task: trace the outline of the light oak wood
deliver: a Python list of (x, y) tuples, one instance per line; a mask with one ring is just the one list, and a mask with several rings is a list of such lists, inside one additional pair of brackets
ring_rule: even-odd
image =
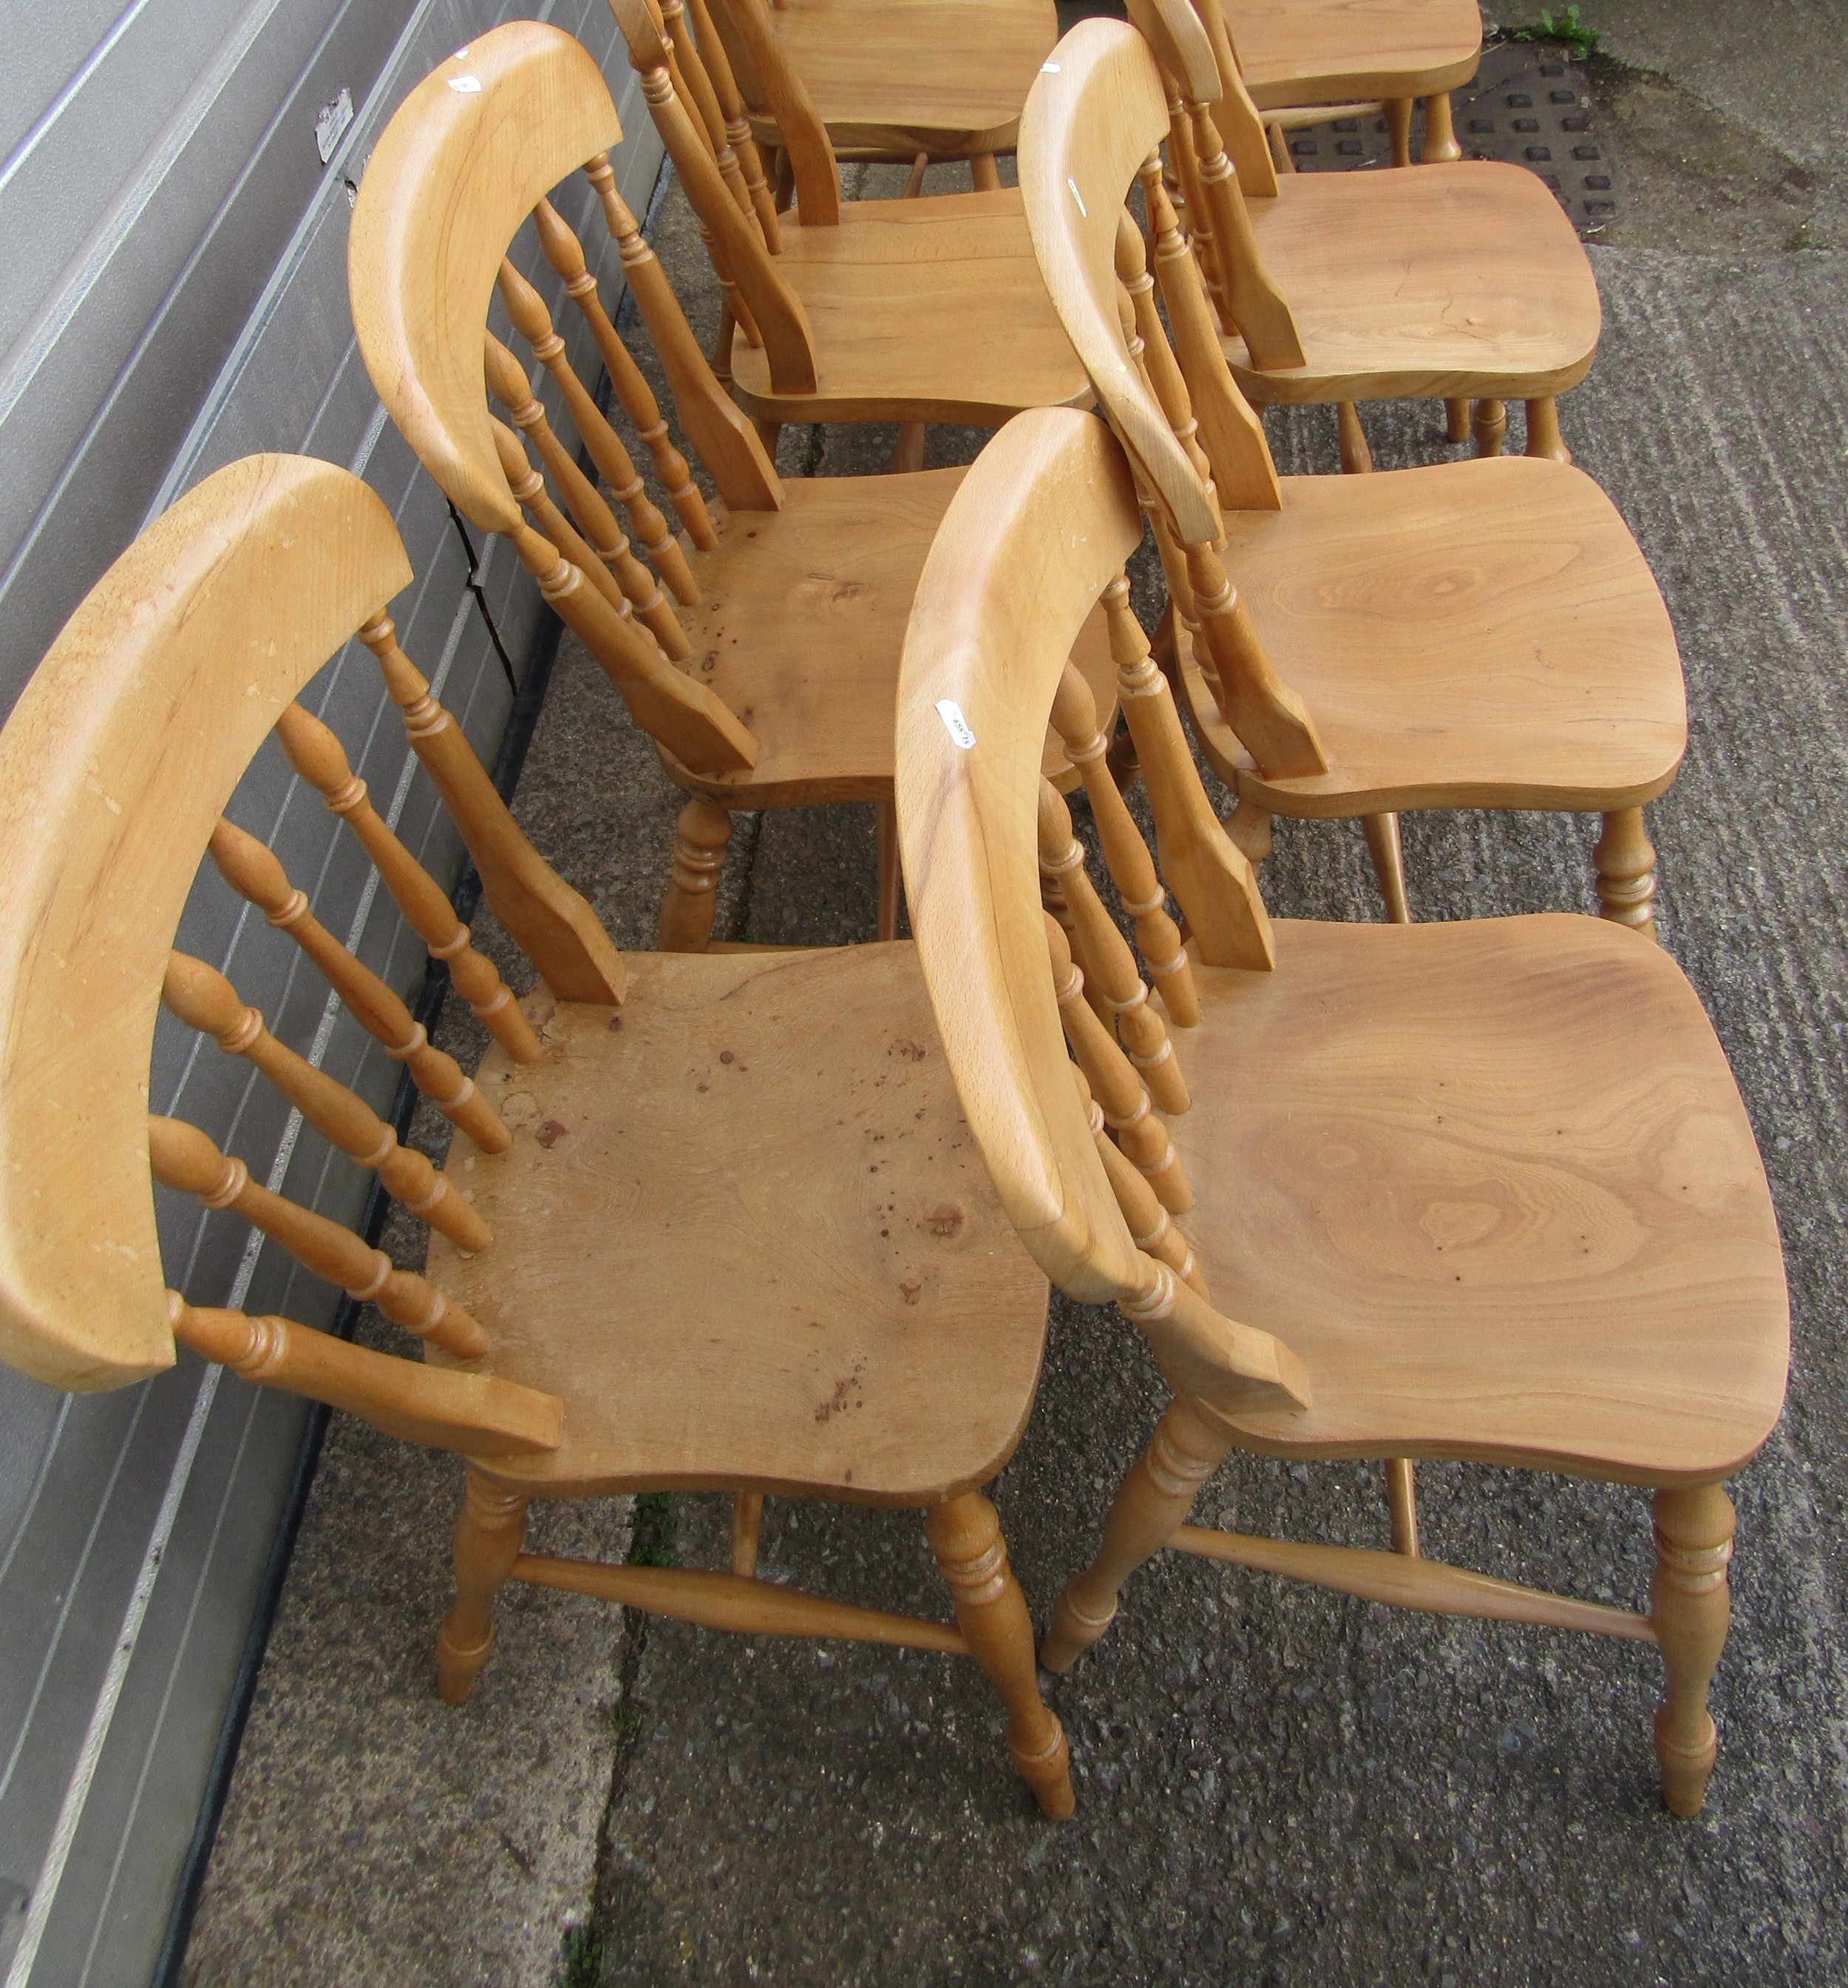
[(481, 880), (484, 894), (494, 914), (532, 962), (547, 986), (562, 999), (620, 1003), (627, 979), (620, 956), (586, 902), (546, 864), (515, 821), (468, 742), (397, 641), (394, 624), (382, 613), (363, 624), (359, 634), (379, 663), (387, 694), (400, 713), (409, 743), (449, 810)]
[[(1083, 402), (1089, 394), (1035, 270), (1015, 189), (902, 200), (842, 202), (827, 134), (786, 64), (767, 78), (796, 181), (797, 210), (783, 219), (782, 252), (774, 256), (745, 229), (706, 144), (678, 98), (647, 0), (610, 0), (645, 97), (689, 201), (708, 232), (721, 280), (731, 282), (762, 335), (735, 347), (722, 340), (720, 359), (746, 412), (761, 421), (942, 421), (993, 427), (1024, 407)], [(749, 39), (769, 34), (769, 15), (753, 0), (721, 1), (715, 12), (735, 27), (734, 62)]]
[[(8, 853), (0, 881), (0, 1358), (52, 1385), (79, 1389), (115, 1385), (159, 1371), (173, 1358), (145, 1147), (146, 1084), (167, 954), (199, 856), (239, 776), (284, 708), (353, 631), (410, 580), (410, 568), (385, 505), (340, 470), (301, 458), (255, 456), (219, 471), (175, 502), (113, 564), (66, 624), (0, 732), (0, 821)], [(150, 723), (149, 712), (177, 713), (171, 725)]]
[[(1062, 1597), (1041, 1655), (1059, 1670), (1106, 1630), (1127, 1577), (1164, 1544), (1407, 1606), (1576, 1628), (1660, 1645), (1669, 1682), (1657, 1729), (1666, 1799), (1685, 1813), (1698, 1805), (1715, 1744), (1704, 1696), (1724, 1638), (1730, 1511), (1718, 1487), (1765, 1442), (1781, 1412), (1789, 1359), (1789, 1305), (1771, 1198), (1742, 1103), (1694, 992), (1662, 952), (1593, 919), (1554, 915), (1423, 926), (1279, 923), (1265, 968), (1194, 965), (1201, 1019), (1171, 1038), (1193, 1104), (1171, 1128), (1193, 1191), (1188, 1236), (1213, 1304), (1148, 1256), (1133, 1263), (1086, 1177), (1085, 1091), (1062, 1077), (1037, 962), (1019, 937), (1037, 900), (1038, 787), (1025, 751), (1058, 685), (1057, 648), (1136, 521), (1127, 465), (1094, 421), (1049, 411), (1017, 420), (985, 451), (946, 518), (914, 608), (900, 690), (898, 802), (921, 965), (969, 1123), (1007, 1213), (1050, 1276), (1074, 1297), (1113, 1297), (1146, 1335), (1176, 1398), (1116, 1500), (1096, 1555)], [(1423, 1455), (1567, 1472), (1655, 1488), (1658, 1570), (1648, 1618), (1483, 1579), (1418, 1557), (1407, 1460)], [(1182, 1528), (1199, 1486), (1233, 1444), (1281, 1457), (1392, 1459), (1394, 1552), (1383, 1554)], [(1060, 1007), (1076, 1041), (1099, 1026), (1080, 1002)], [(1063, 934), (1045, 920), (1056, 979), (1063, 980)]]
[(387, 1432), (432, 1447), (485, 1457), (542, 1453), (559, 1439), (559, 1401), (486, 1374), (446, 1372), (358, 1347), (279, 1317), (252, 1317), (237, 1310), (191, 1307), (175, 1292), (168, 1292), (169, 1324), (176, 1341), (248, 1379), (359, 1415)]
[(367, 1246), (352, 1230), (252, 1182), (242, 1161), (224, 1155), (205, 1133), (182, 1121), (155, 1115), (148, 1120), (150, 1160), (154, 1178), (162, 1185), (194, 1195), (209, 1210), (231, 1210), (279, 1242), (310, 1271), (338, 1285), (359, 1301), (373, 1303), (390, 1320), (468, 1361), (487, 1352), (488, 1341), (480, 1324), (416, 1273), (396, 1269), (383, 1251)]
[[(1390, 916), (1407, 915), (1403, 866), (1387, 814), (1405, 806), (1552, 806), (1619, 814), (1659, 794), (1673, 778), (1687, 735), (1681, 666), (1666, 609), (1635, 541), (1596, 485), (1556, 462), (1493, 461), (1346, 478), (1277, 478), (1258, 428), (1207, 328), (1198, 275), (1154, 164), (1137, 156), (1162, 124), (1162, 85), (1151, 55), (1120, 26), (1092, 21), (1063, 42), (1060, 70), (1042, 77), (1022, 118), (1021, 179), (1049, 289), (1146, 491), (1178, 624), (1173, 679), (1210, 765), (1238, 796), (1245, 854), (1262, 854), (1272, 813), (1364, 816)], [(1600, 881), (1609, 913), (1645, 919), (1653, 851), (1609, 840)], [(1168, 352), (1135, 235), (1116, 218), (1132, 178), (1140, 178), (1157, 238), (1156, 269), (1177, 347)], [(1237, 631), (1207, 611), (1235, 575)], [(1130, 292), (1135, 343), (1107, 294), (1113, 272)], [(1237, 501), (1218, 509), (1221, 475)]]
[(443, 962), (472, 1014), (516, 1061), (535, 1061), (540, 1053), (537, 1039), (492, 962), (472, 947), (470, 930), (459, 921), (447, 895), (370, 805), (366, 783), (353, 773), (336, 735), (297, 702), (285, 708), (277, 722), (276, 734), (293, 769), (319, 792), (328, 810), (346, 823), (374, 863), (389, 893), (435, 959)]
[[(769, 10), (769, 22), (785, 59), (800, 79), (838, 157), (906, 159), (922, 150), (931, 159), (972, 158), (1012, 150), (1019, 111), (1038, 70), (1058, 38), (1057, 16), (1047, 0), (796, 0)], [(742, 64), (738, 72), (760, 138), (773, 142), (779, 134), (758, 79), (746, 83)]]
[[(492, 1648), (495, 1596), (511, 1577), (745, 1631), (856, 1637), (973, 1656), (998, 1689), (1016, 1764), (1049, 1816), (1071, 1811), (1064, 1736), (1039, 1696), (1027, 1615), (981, 1484), (1006, 1462), (1031, 1408), (1044, 1349), (1047, 1285), (1010, 1231), (958, 1110), (910, 946), (641, 956), (633, 979), (520, 835), (397, 640), (383, 604), (410, 576), (380, 500), (346, 471), (267, 458), (220, 472), (156, 525), (83, 607), (0, 739), (0, 800), (17, 834), (0, 928), (12, 971), (0, 984), (12, 1085), (0, 1102), (15, 1157), (0, 1208), (0, 1320), (32, 1371), (92, 1386), (140, 1377), (184, 1346), (243, 1377), (361, 1415), (383, 1432), (465, 1454), (470, 1466), (455, 1543), (456, 1593), (438, 1637), (438, 1689), (465, 1699)], [(325, 967), (353, 1012), (443, 1093), (456, 1067), (428, 1050), (403, 1002), (316, 924), (275, 857), (221, 812), (273, 722), (310, 783), (378, 850), (434, 944), (461, 960), (468, 937), (433, 883), (372, 816), (338, 740), (292, 701), (358, 624), (515, 929), (533, 929), (589, 999), (539, 990), (488, 1054), (439, 1174), (348, 1087), (278, 1043), (215, 968), (167, 948), (202, 859)], [(263, 1188), (201, 1131), (146, 1110), (155, 1002), (267, 1075), (314, 1128), (430, 1220), (440, 1239), (421, 1275), (326, 1217)], [(921, 1507), (959, 1624), (863, 1611), (750, 1578), (765, 1490)], [(152, 1217), (157, 1181), (238, 1217), (423, 1340), (421, 1361), (360, 1347), (290, 1320), (195, 1305), (164, 1286)], [(708, 1574), (597, 1567), (522, 1554), (529, 1498), (701, 1484), (739, 1496), (734, 1571)], [(35, 1275), (41, 1237), (55, 1246), (66, 1281)], [(22, 1099), (37, 1114), (26, 1148), (11, 1116)], [(1165, 1261), (1141, 1280), (1159, 1300)], [(144, 1333), (150, 1293), (163, 1340)]]
[(269, 1033), (258, 1011), (243, 1003), (228, 979), (204, 962), (177, 951), (170, 954), (160, 993), (162, 1003), (186, 1026), (211, 1036), (225, 1053), (242, 1057), (262, 1073), (316, 1131), (355, 1162), (375, 1172), (386, 1190), (465, 1250), (480, 1250), (492, 1239), (488, 1226), (422, 1153), (400, 1145), (394, 1131), (351, 1090), (296, 1054)]
[(1474, 0), (1221, 0), (1245, 83), (1260, 108), (1344, 103), (1352, 100), (1427, 97), (1461, 87), (1475, 76), (1481, 46), (1481, 18)]
[(313, 916), (306, 894), (291, 886), (279, 860), (262, 842), (221, 818), (208, 847), (215, 865), (231, 888), (263, 911), (269, 925), (287, 932), (321, 970), (348, 1010), (394, 1059), (404, 1063), (417, 1090), (451, 1123), (465, 1129), (477, 1144), (490, 1151), (504, 1151), (509, 1140), (505, 1128), (452, 1057), (429, 1043), (426, 1032), (394, 990), (360, 962)]
[(737, 1575), (749, 1577), (755, 1574), (763, 1511), (763, 1495), (758, 1493), (742, 1492), (734, 1493), (731, 1558), (731, 1571)]

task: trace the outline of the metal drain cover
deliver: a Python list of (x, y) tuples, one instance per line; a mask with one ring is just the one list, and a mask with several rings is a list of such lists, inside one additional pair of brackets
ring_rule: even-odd
[[(1593, 235), (1617, 219), (1620, 188), (1614, 164), (1594, 128), (1595, 106), (1584, 72), (1556, 49), (1542, 45), (1506, 43), (1485, 49), (1476, 79), (1451, 96), (1454, 129), (1465, 158), (1492, 159), (1525, 166), (1536, 173), (1554, 192), (1581, 235)], [(1390, 137), (1383, 117), (1340, 119), (1289, 134), (1289, 150), (1298, 171), (1342, 171), (1390, 164)], [(1414, 159), (1422, 148), (1424, 120), (1421, 104), (1414, 112), (1411, 144)]]

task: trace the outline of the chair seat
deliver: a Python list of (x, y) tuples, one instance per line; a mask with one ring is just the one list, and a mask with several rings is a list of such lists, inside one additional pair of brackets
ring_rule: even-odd
[(740, 402), (753, 417), (779, 421), (927, 420), (996, 428), (1029, 407), (1090, 404), (1090, 386), (1052, 308), (1033, 255), (1017, 188), (981, 193), (843, 203), (839, 227), (786, 226), (776, 267), (805, 305), (814, 337), (819, 387), (814, 394), (774, 394), (765, 353), (735, 340), (732, 370)]
[(1636, 1482), (1703, 1482), (1725, 1476), (1759, 1447), (1779, 1416), (1788, 1366), (1789, 1313), (1775, 1220), (1750, 1126), (1720, 1046), (1691, 986), (1661, 950), (1630, 931), (1582, 916), (1557, 915), (1404, 927), (1279, 922), (1274, 973), (1199, 969), (1203, 1024), (1174, 1037), (1195, 1104), (1171, 1124), (1198, 1198), (1184, 1224), (1221, 1312), (1283, 1337), (1306, 1362), (1314, 1400), (1306, 1414), (1241, 1417), (1241, 1437), (1262, 1449), (1330, 1455), (1438, 1455), (1539, 1466)]
[[(1040, 66), (1059, 39), (1058, 20), (1052, 0), (794, 0), (768, 12), (770, 22), (839, 154), (952, 156), (1012, 148), (1019, 112)], [(756, 120), (763, 142), (779, 142), (773, 121)]]
[(1255, 370), (1240, 337), (1226, 339), (1226, 354), (1242, 387), (1254, 401), (1295, 403), (1411, 396), (1535, 399), (1565, 391), (1585, 376), (1595, 353), (1602, 320), (1594, 278), (1570, 221), (1542, 181), (1523, 167), (1487, 161), (1391, 171), (1282, 175), (1276, 198), (1248, 203), (1258, 250), (1292, 311), (1306, 363), (1292, 370)]
[(1685, 691), (1672, 625), (1644, 556), (1610, 499), (1583, 472), (1546, 459), (1508, 457), (1349, 477), (1285, 478), (1280, 512), (1228, 513), (1226, 561), (1274, 669), (1302, 695), (1323, 739), (1328, 773), (1266, 779), (1222, 722), (1210, 688), (1189, 656), (1183, 677), (1195, 729), (1219, 775), (1260, 806), (1292, 815), (1337, 816), (1402, 808), (1493, 806), (1602, 811), (1650, 800), (1668, 786), (1686, 746)]
[[(756, 766), (731, 776), (697, 776), (670, 759), (668, 769), (679, 784), (741, 809), (888, 799), (892, 793), (897, 676), (905, 631), (922, 566), (945, 509), (968, 472), (957, 466), (911, 475), (788, 479), (780, 512), (733, 513), (722, 545), (714, 553), (688, 551), (703, 598), (681, 614), (694, 647), (693, 671), (751, 727), (758, 745)], [(1107, 736), (1116, 706), (1116, 680), (1103, 613), (1094, 610), (1073, 653), (1092, 691)], [(1063, 786), (1077, 778), (1049, 728), (1043, 771)]]
[(1475, 0), (1225, 0), (1225, 10), (1248, 92), (1260, 110), (1327, 103), (1421, 96), (1459, 88), (1475, 74), (1481, 46), (1481, 18)]
[(520, 1066), (491, 1047), (476, 1078), (513, 1131), (507, 1154), (485, 1156), (458, 1132), (445, 1169), (496, 1232), (491, 1247), (471, 1258), (434, 1236), (427, 1273), (489, 1330), (485, 1370), (559, 1395), (564, 1403), (563, 1444), (555, 1454), (494, 1461), (492, 1475), (549, 1496), (660, 1486), (761, 1485), (877, 1502), (921, 1503), (989, 1479), (1013, 1449), (1031, 1405), (1041, 1360), (1049, 1289), (1001, 1210), (957, 1103), (913, 948), (908, 943), (811, 952), (629, 955), (630, 988), (622, 1010), (529, 1001), (546, 1054)]

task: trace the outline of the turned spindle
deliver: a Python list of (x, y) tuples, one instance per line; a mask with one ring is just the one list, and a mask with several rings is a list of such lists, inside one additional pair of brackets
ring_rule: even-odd
[(1186, 1212), (1193, 1199), (1181, 1162), (1165, 1125), (1154, 1114), (1148, 1094), (1130, 1059), (1083, 999), (1083, 975), (1074, 965), (1066, 935), (1056, 921), (1049, 915), (1044, 918), (1060, 1020), (1075, 1057), (1120, 1145), (1172, 1215)]
[(478, 1358), (488, 1351), (488, 1337), (477, 1320), (418, 1273), (396, 1268), (383, 1251), (370, 1247), (349, 1228), (252, 1182), (244, 1161), (223, 1154), (206, 1133), (183, 1121), (152, 1115), (149, 1121), (149, 1148), (153, 1177), (170, 1188), (193, 1195), (209, 1210), (230, 1210), (281, 1245), (310, 1272), (338, 1286), (360, 1302), (371, 1302), (391, 1321), (463, 1359)]
[(696, 39), (721, 113), (725, 139), (735, 157), (766, 248), (772, 255), (782, 253), (782, 242), (775, 196), (767, 181), (764, 165), (748, 122), (729, 57), (705, 0), (687, 0)]
[(1647, 836), (1640, 806), (1610, 811), (1603, 816), (1603, 831), (1593, 855), (1603, 918), (1629, 927), (1653, 938), (1657, 936), (1654, 915), (1656, 852)]
[(1729, 1621), (1728, 1566), (1732, 1554), (1735, 1509), (1720, 1484), (1657, 1490), (1653, 1500), (1656, 1564), (1650, 1596), (1650, 1617), (1664, 1667), (1667, 1690), (1655, 1715), (1654, 1736), (1665, 1804), (1677, 1815), (1698, 1814), (1717, 1751), (1717, 1731), (1707, 1704), (1708, 1689), (1724, 1648)]
[(1157, 1107), (1169, 1114), (1184, 1113), (1191, 1101), (1164, 1026), (1150, 1006), (1129, 945), (1100, 900), (1085, 867), (1085, 851), (1073, 834), (1069, 810), (1055, 787), (1043, 778), (1040, 784), (1038, 820), (1039, 858), (1042, 871), (1059, 880), (1091, 980), (1113, 1020), (1120, 1043)]
[(704, 952), (709, 945), (717, 899), (717, 888), (731, 831), (731, 813), (721, 803), (695, 796), (685, 803), (677, 819), (672, 852), (671, 876), (659, 921), (657, 945), (660, 952)]
[(306, 894), (290, 884), (279, 858), (259, 840), (221, 817), (208, 846), (215, 865), (232, 889), (263, 912), (269, 924), (287, 933), (321, 971), (347, 1009), (390, 1056), (406, 1065), (417, 1090), (488, 1153), (505, 1151), (511, 1137), (495, 1111), (451, 1056), (428, 1043), (427, 1032), (393, 989), (359, 960), (313, 915)]
[(389, 698), (400, 712), (410, 745), (438, 789), (475, 863), (489, 906), (558, 999), (592, 1003), (620, 1003), (627, 977), (620, 955), (586, 901), (547, 865), (517, 824), (467, 739), (398, 644), (391, 617), (381, 614), (360, 627), (358, 635), (377, 661)]
[(400, 1146), (394, 1131), (356, 1094), (280, 1043), (269, 1033), (258, 1010), (244, 1005), (229, 980), (203, 962), (177, 952), (170, 954), (161, 992), (162, 1002), (183, 1023), (213, 1037), (222, 1051), (243, 1057), (265, 1075), (319, 1133), (360, 1165), (374, 1172), (388, 1192), (467, 1251), (479, 1251), (492, 1239), (488, 1226), (422, 1153)]
[(530, 437), (565, 496), (566, 504), (590, 545), (664, 651), (678, 661), (691, 653), (691, 644), (653, 574), (636, 558), (609, 505), (554, 432), (517, 359), (492, 333), (484, 332), (485, 370), (488, 392), (506, 408), (515, 428)]
[(542, 475), (532, 465), (519, 435), (492, 415), (490, 428), (500, 465), (512, 495), (558, 552), (597, 587), (620, 620), (631, 619), (635, 611), (606, 560), (559, 509), (546, 488)]
[(674, 445), (652, 390), (602, 305), (596, 278), (589, 272), (579, 238), (548, 200), (541, 199), (532, 214), (542, 249), (591, 330), (619, 401), (647, 449), (677, 515), (697, 547), (710, 551), (719, 543), (703, 497), (693, 482), (687, 460)]
[(1268, 969), (1273, 958), (1269, 920), (1248, 861), (1228, 839), (1208, 803), (1165, 678), (1152, 661), (1147, 641), (1130, 608), (1127, 577), (1120, 572), (1102, 594), (1123, 713), (1134, 740), (1155, 822), (1158, 867), (1183, 908), (1201, 957), (1209, 965)]
[(559, 389), (591, 459), (628, 515), (633, 535), (677, 599), (688, 605), (698, 602), (699, 592), (681, 549), (667, 530), (664, 517), (648, 495), (625, 446), (573, 368), (542, 299), (536, 290), (503, 258), (497, 285), (511, 320)]
[(469, 928), (458, 919), (448, 896), (370, 805), (366, 783), (353, 773), (336, 735), (299, 704), (288, 705), (277, 722), (276, 733), (292, 769), (321, 794), (327, 810), (346, 823), (377, 868), (386, 888), (433, 958), (442, 961), (471, 1012), (516, 1062), (532, 1063), (541, 1055), (537, 1037), (493, 964), (473, 947)]
[(1093, 1097), (1082, 1069), (1074, 1063), (1070, 1067), (1079, 1100), (1116, 1200), (1138, 1250), (1167, 1263), (1203, 1298), (1211, 1298), (1208, 1288), (1186, 1239), (1145, 1178), (1128, 1160), (1110, 1135), (1102, 1110)]
[(1108, 764), (1108, 745), (1096, 724), (1095, 700), (1082, 674), (1068, 661), (1052, 705), (1052, 722), (1090, 801), (1106, 866), (1135, 925), (1138, 948), (1172, 1021), (1182, 1028), (1197, 1026), (1200, 1018), (1199, 998), (1177, 926), (1166, 909), (1165, 895), (1146, 843), (1131, 816)]

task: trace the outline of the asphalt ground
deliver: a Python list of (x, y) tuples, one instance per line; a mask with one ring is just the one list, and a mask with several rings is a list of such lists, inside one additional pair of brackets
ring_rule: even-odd
[[(1646, 1648), (1404, 1613), (1171, 1556), (1137, 1575), (1111, 1637), (1049, 1692), (1072, 1740), (1078, 1818), (1046, 1825), (1006, 1766), (996, 1707), (971, 1665), (917, 1653), (724, 1637), (550, 1594), (509, 1592), (495, 1655), (468, 1708), (442, 1707), (428, 1682), (459, 1472), (336, 1418), (300, 1540), (193, 1937), (189, 1980), (379, 1983), (1490, 1981), (1831, 1981), (1848, 1973), (1848, 1679), (1839, 1533), (1848, 1479), (1848, 1375), (1838, 1325), (1845, 1158), (1843, 919), (1848, 715), (1844, 664), (1848, 264), (1832, 247), (1834, 144), (1847, 68), (1826, 5), (1752, 8), (1584, 5), (1610, 31), (1600, 127), (1630, 175), (1622, 240), (1590, 249), (1606, 314), (1598, 365), (1561, 407), (1566, 438), (1637, 532), (1670, 603), (1688, 677), (1691, 741), (1680, 779), (1652, 811), (1664, 938), (1696, 983), (1732, 1060), (1765, 1157), (1786, 1244), (1796, 1332), (1789, 1409), (1771, 1444), (1740, 1479), (1732, 1633), (1712, 1698), (1722, 1749), (1702, 1817), (1681, 1823), (1660, 1809), (1648, 1728), (1660, 1668)], [(1159, 1409), (1160, 1384), (1116, 1317), (1058, 1301), (1039, 1404), (995, 1494), (1027, 1598), (1042, 1623)], [(566, 644), (520, 788), (522, 820), (630, 947), (650, 943), (676, 796), (589, 660)], [(1420, 1469), (1426, 1550), (1488, 1570), (1640, 1606), (1650, 1572), (1647, 1500), (1634, 1491), (1469, 1466)], [(872, 936), (871, 813), (842, 807), (740, 823), (720, 911), (729, 935), (817, 944)], [(1440, 813), (1404, 823), (1414, 915), (1454, 918), (1593, 904), (1587, 819)], [(887, 1608), (943, 1612), (916, 1516), (770, 1502), (763, 1560), (775, 1574)], [(1357, 1544), (1386, 1542), (1379, 1471), (1232, 1458), (1202, 1496), (1202, 1521)], [(1282, 823), (1262, 882), (1274, 915), (1369, 919), (1381, 915), (1357, 827)], [(644, 1514), (644, 1531), (690, 1566), (724, 1564), (724, 1502), (686, 1496)], [(877, 472), (892, 431), (785, 431), (785, 473)], [(1367, 411), (1380, 466), (1446, 459), (1438, 410), (1407, 403)], [(546, 1550), (628, 1550), (627, 1503), (544, 1516)], [(1333, 472), (1334, 422), (1326, 410), (1269, 417), (1280, 468)], [(1639, 160), (1622, 90), (1684, 109), (1687, 137)], [(655, 239), (684, 295), (704, 276), (697, 238), (671, 201)], [(982, 437), (933, 428), (931, 461), (970, 460)], [(1807, 177), (1740, 181), (1741, 149)], [(1157, 606), (1145, 555), (1136, 595), (1146, 621)]]

